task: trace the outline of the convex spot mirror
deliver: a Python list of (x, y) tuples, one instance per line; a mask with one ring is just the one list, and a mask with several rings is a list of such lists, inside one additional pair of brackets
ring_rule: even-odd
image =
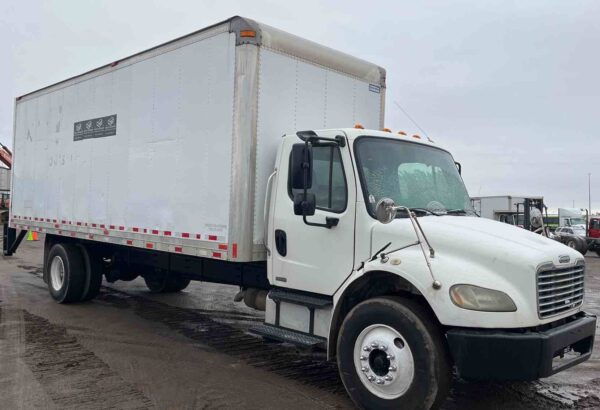
[(297, 215), (311, 216), (315, 214), (316, 204), (316, 199), (315, 194), (311, 193), (296, 193), (294, 196), (294, 214)]
[(292, 188), (296, 190), (303, 189), (310, 189), (312, 186), (312, 146), (304, 143), (293, 144), (290, 161), (290, 169)]
[(377, 202), (375, 209), (375, 215), (377, 220), (383, 224), (387, 224), (394, 220), (397, 212), (395, 203), (392, 199), (388, 198), (383, 198)]

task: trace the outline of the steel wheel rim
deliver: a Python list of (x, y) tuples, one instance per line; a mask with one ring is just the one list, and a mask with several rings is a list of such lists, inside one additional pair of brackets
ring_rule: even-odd
[(353, 359), (356, 371), (360, 380), (369, 391), (378, 397), (388, 400), (392, 400), (404, 395), (411, 385), (414, 378), (415, 371), (414, 360), (411, 350), (405, 338), (397, 331), (389, 326), (381, 324), (375, 324), (367, 327), (360, 333), (355, 342)]
[(53, 259), (51, 263), (50, 270), (50, 279), (52, 288), (56, 291), (58, 291), (62, 288), (64, 281), (65, 274), (65, 270), (64, 263), (61, 257), (57, 255)]

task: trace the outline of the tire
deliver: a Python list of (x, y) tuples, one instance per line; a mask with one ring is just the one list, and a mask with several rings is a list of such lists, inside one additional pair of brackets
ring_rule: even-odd
[(587, 241), (583, 238), (578, 238), (580, 243), (580, 247), (579, 252), (583, 255), (585, 255), (587, 253), (588, 249), (588, 245)]
[(148, 275), (144, 275), (144, 280), (149, 290), (153, 293), (165, 293), (178, 292), (186, 288), (190, 284), (190, 279), (184, 278), (180, 276), (174, 275), (161, 275), (152, 274)]
[(337, 360), (341, 378), (348, 393), (356, 405), (361, 408), (376, 409), (404, 408), (409, 409), (425, 409), (438, 408), (448, 394), (451, 378), (451, 366), (444, 336), (436, 325), (437, 321), (420, 305), (414, 301), (398, 297), (380, 297), (365, 301), (354, 307), (346, 317), (341, 327), (337, 345)]
[(595, 251), (597, 252), (596, 253), (599, 258), (600, 256), (600, 249)]
[(80, 245), (79, 248), (83, 257), (86, 275), (81, 299), (82, 302), (91, 300), (96, 297), (99, 293), (103, 277), (103, 268), (100, 256), (94, 252)]
[(48, 273), (48, 286), (51, 296), (59, 303), (71, 303), (80, 301), (84, 290), (86, 275), (85, 263), (80, 249), (74, 245), (69, 243), (55, 243), (49, 251), (45, 264), (45, 268)]

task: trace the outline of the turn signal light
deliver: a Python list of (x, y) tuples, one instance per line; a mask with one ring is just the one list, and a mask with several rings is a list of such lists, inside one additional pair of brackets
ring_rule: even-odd
[(359, 129), (364, 129), (364, 128), (360, 123), (356, 123), (354, 126), (354, 128)]
[(244, 30), (240, 31), (240, 37), (256, 37), (256, 32), (252, 30)]

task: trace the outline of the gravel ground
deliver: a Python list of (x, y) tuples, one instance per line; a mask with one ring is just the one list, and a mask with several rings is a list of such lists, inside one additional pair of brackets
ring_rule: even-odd
[[(266, 342), (247, 333), (249, 327), (262, 321), (262, 315), (232, 300), (236, 287), (193, 282), (183, 293), (167, 295), (150, 295), (141, 279), (130, 282), (105, 283), (98, 298), (86, 304), (62, 305), (53, 302), (41, 277), (43, 241), (24, 242), (15, 256), (0, 258), (0, 396), (2, 409), (57, 408), (89, 409), (120, 408), (134, 409), (157, 408), (207, 409), (228, 408), (262, 409), (353, 408), (337, 374), (336, 364), (324, 361), (323, 353), (300, 351), (290, 346)], [(600, 349), (596, 349), (592, 359), (583, 364), (544, 380), (528, 383), (466, 383), (455, 378), (445, 409), (507, 409), (600, 408)], [(595, 254), (587, 257), (586, 310), (600, 315), (600, 259)]]

